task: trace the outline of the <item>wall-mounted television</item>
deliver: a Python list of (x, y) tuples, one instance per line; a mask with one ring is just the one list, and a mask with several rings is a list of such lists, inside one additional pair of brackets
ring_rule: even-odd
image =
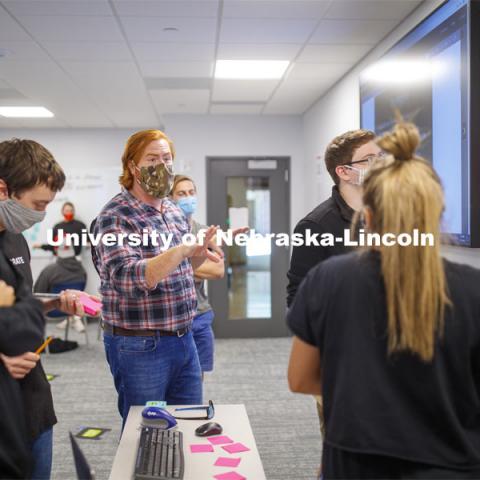
[(480, 247), (480, 32), (480, 0), (447, 0), (398, 42), (382, 57), (363, 71), (360, 77), (361, 126), (380, 134), (390, 129), (395, 121), (395, 112), (399, 111), (405, 120), (413, 121), (419, 128), (422, 140), (418, 154), (432, 162), (443, 183), (446, 207), (443, 220), (443, 231), (458, 244), (465, 246)]

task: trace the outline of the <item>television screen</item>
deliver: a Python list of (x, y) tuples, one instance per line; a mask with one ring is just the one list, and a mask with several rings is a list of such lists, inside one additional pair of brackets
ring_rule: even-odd
[(380, 134), (391, 128), (395, 121), (395, 111), (401, 113), (404, 119), (414, 122), (419, 128), (422, 141), (418, 154), (431, 161), (443, 183), (446, 207), (443, 220), (443, 232), (453, 237), (458, 244), (472, 246), (472, 218), (471, 176), (470, 121), (470, 47), (469, 24), (470, 6), (468, 0), (450, 0), (443, 4), (404, 37), (378, 61), (363, 71), (360, 78), (361, 126)]

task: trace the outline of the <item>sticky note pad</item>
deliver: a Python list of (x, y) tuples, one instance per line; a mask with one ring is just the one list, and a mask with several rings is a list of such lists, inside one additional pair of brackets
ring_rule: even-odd
[(80, 431), (75, 435), (77, 438), (92, 439), (96, 439), (100, 438), (100, 436), (106, 432), (110, 431), (110, 429), (105, 429), (98, 427), (82, 427)]
[(241, 458), (240, 458), (219, 457), (216, 461), (214, 465), (214, 466), (229, 467), (237, 467), (241, 461)]
[(241, 443), (235, 443), (228, 445), (222, 446), (223, 449), (229, 453), (237, 453), (247, 451), (251, 450), (250, 449)]
[(101, 311), (102, 304), (89, 297), (89, 296), (85, 294), (81, 294), (79, 298), (79, 299), (83, 306), (84, 310), (87, 315), (95, 315), (97, 314), (100, 309)]
[(196, 444), (194, 445), (190, 445), (191, 454), (192, 453), (202, 453), (213, 452), (214, 450), (212, 445), (208, 444)]
[(223, 474), (214, 475), (214, 478), (218, 480), (246, 480), (246, 477), (245, 477), (241, 475), (236, 472), (232, 471), (233, 472), (221, 473)]
[(230, 444), (235, 442), (230, 438), (227, 436), (213, 436), (215, 437), (210, 437), (206, 439), (212, 444), (215, 445)]

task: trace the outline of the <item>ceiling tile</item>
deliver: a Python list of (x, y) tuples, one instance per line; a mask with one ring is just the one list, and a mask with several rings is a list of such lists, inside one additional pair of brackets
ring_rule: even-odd
[(282, 83), (266, 106), (263, 112), (265, 114), (302, 114), (319, 99), (322, 94), (326, 92), (331, 85), (331, 81), (322, 81), (309, 79), (304, 80), (290, 81)]
[(25, 27), (37, 41), (44, 42), (65, 42), (84, 41), (88, 42), (97, 41), (105, 42), (114, 41), (123, 41), (123, 37), (114, 17), (104, 16), (21, 16), (19, 19)]
[(223, 10), (223, 18), (233, 17), (240, 18), (298, 18), (319, 19), (323, 17), (327, 10), (330, 3), (330, 0), (320, 1), (322, 0), (310, 1), (267, 1), (257, 0), (253, 1), (235, 0), (225, 0)]
[(113, 0), (113, 3), (119, 16), (128, 16), (171, 17), (217, 17), (219, 0), (204, 1), (200, 0), (196, 1), (174, 0), (169, 1), (159, 0)]
[(16, 16), (31, 15), (39, 16), (62, 15), (113, 15), (107, 0), (16, 0), (4, 0), (2, 2), (9, 11)]
[(0, 41), (31, 41), (31, 38), (29, 36), (16, 21), (11, 18), (4, 10), (0, 8)]
[(291, 61), (298, 53), (303, 45), (297, 44), (220, 44), (218, 49), (217, 58), (220, 59), (245, 60), (287, 60)]
[(209, 101), (210, 91), (208, 90), (157, 90), (151, 92), (152, 97), (155, 107), (160, 114), (173, 113), (188, 113), (203, 114), (207, 113)]
[(134, 42), (131, 46), (135, 56), (139, 62), (152, 61), (166, 62), (171, 61), (175, 62), (192, 61), (213, 61), (215, 53), (215, 44), (199, 43), (184, 43)]
[(322, 64), (298, 63), (293, 66), (285, 80), (286, 83), (297, 80), (316, 80), (314, 79), (323, 80), (335, 80), (341, 78), (354, 64)]
[(235, 80), (215, 79), (212, 100), (212, 101), (217, 102), (262, 102), (268, 99), (279, 81), (280, 80)]
[[(131, 42), (155, 42), (176, 43), (189, 42), (208, 43), (210, 44), (215, 43), (216, 33), (216, 19), (206, 18), (189, 18), (173, 17), (169, 18), (149, 17), (122, 17), (121, 20), (124, 26), (127, 36)], [(164, 28), (175, 27), (179, 31), (164, 31)]]
[(28, 103), (44, 106), (53, 112), (56, 118), (66, 122), (72, 126), (76, 126), (92, 124), (92, 126), (112, 126), (108, 119), (88, 96), (84, 94), (58, 66), (52, 61), (46, 62), (24, 61), (5, 61), (2, 73), (7, 82), (29, 99)]
[(200, 78), (211, 77), (213, 73), (213, 62), (143, 62), (139, 64), (143, 76), (148, 77), (164, 77), (187, 78), (191, 77), (196, 78)]
[(374, 45), (382, 39), (399, 23), (395, 21), (354, 20), (322, 20), (320, 24), (310, 40), (310, 43), (329, 44), (367, 44)]
[(117, 126), (134, 126), (138, 124), (145, 125), (149, 124), (155, 125), (158, 121), (143, 82), (133, 62), (115, 62), (111, 63), (99, 62), (63, 62), (62, 65), (75, 80), (82, 90), (86, 92)]
[(21, 41), (23, 42), (15, 41), (11, 41), (5, 40), (0, 42), (0, 46), (8, 51), (8, 55), (6, 58), (13, 61), (18, 60), (49, 60), (48, 54), (35, 42), (31, 41)]
[(264, 103), (240, 104), (232, 103), (234, 104), (224, 103), (219, 104), (212, 104), (210, 108), (210, 113), (215, 114), (260, 114), (265, 104)]
[(44, 42), (43, 45), (56, 60), (63, 61), (127, 61), (133, 58), (125, 42)]
[(332, 4), (325, 16), (326, 19), (353, 19), (376, 20), (402, 20), (414, 9), (422, 2), (418, 0), (335, 0)]
[[(0, 85), (0, 100), (2, 104), (2, 106), (6, 106), (6, 104), (4, 103), (5, 99), (6, 101), (13, 100), (15, 101), (19, 99), (25, 99), (26, 97), (21, 93), (15, 89), (11, 88), (2, 88)], [(19, 106), (21, 105), (16, 105)]]
[(211, 90), (212, 78), (176, 78), (172, 77), (170, 78), (166, 77), (162, 78), (152, 77), (146, 77), (144, 80), (145, 87), (149, 90)]
[(246, 44), (259, 43), (292, 43), (296, 44), (305, 42), (317, 24), (317, 20), (300, 20), (278, 19), (238, 19), (228, 18), (223, 20), (221, 29), (220, 38), (220, 43), (242, 43)]
[(372, 49), (372, 45), (307, 45), (296, 60), (297, 63), (353, 63), (358, 61)]

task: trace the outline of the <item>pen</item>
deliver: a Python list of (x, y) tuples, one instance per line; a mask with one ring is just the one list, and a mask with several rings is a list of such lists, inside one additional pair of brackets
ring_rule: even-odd
[(40, 354), (48, 345), (53, 339), (54, 338), (53, 336), (49, 336), (43, 343), (35, 352), (36, 354)]

